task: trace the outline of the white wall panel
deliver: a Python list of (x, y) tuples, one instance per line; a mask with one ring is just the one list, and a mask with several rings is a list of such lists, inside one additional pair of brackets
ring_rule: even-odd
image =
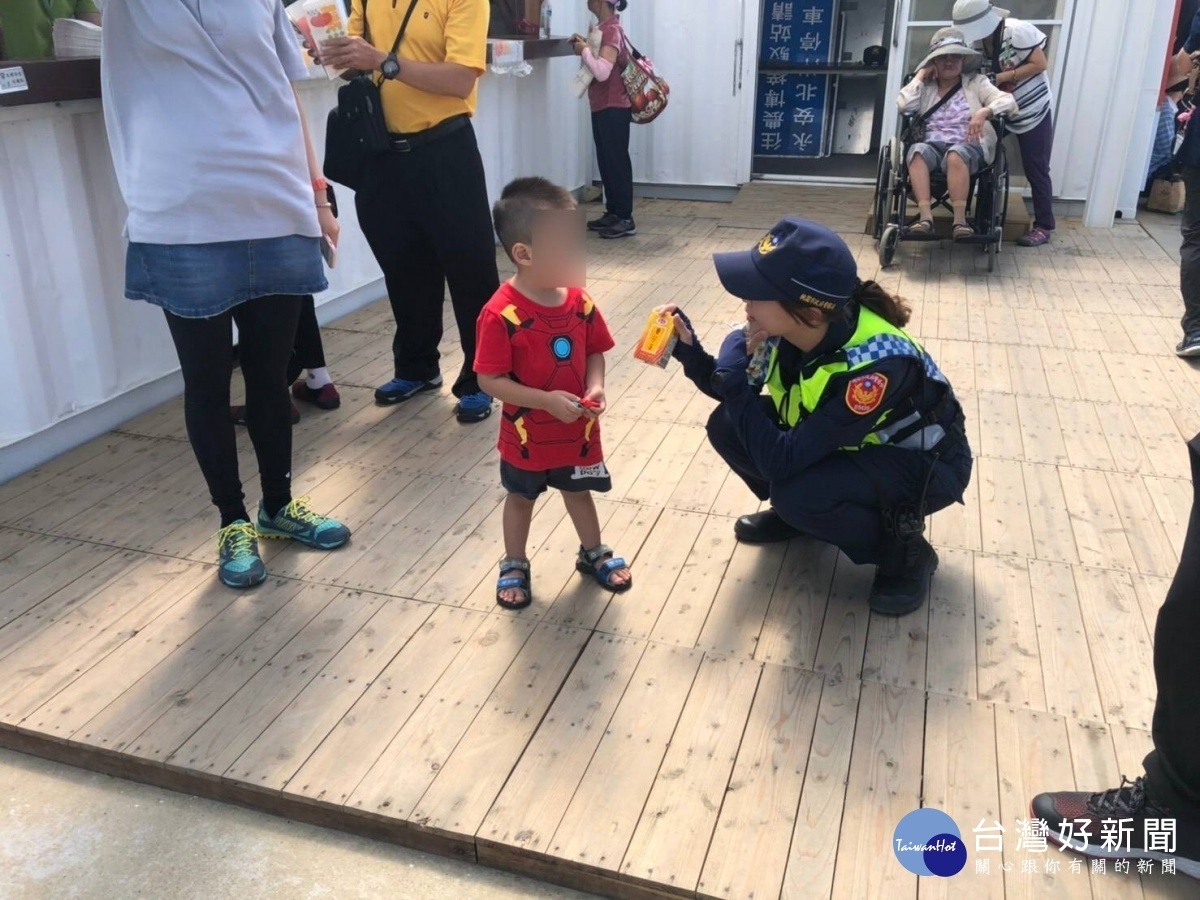
[[(753, 115), (753, 79), (738, 78), (737, 42), (742, 38), (743, 10), (738, 0), (722, 0), (718, 3), (698, 3), (682, 0), (631, 3), (621, 18), (632, 44), (654, 61), (656, 68), (672, 87), (668, 108), (654, 123), (632, 126), (631, 149), (635, 182), (670, 185), (731, 186), (739, 184), (739, 158), (743, 155), (741, 141), (750, 141), (748, 124)], [(757, 41), (747, 41), (745, 53), (753, 56)]]
[[(123, 299), (124, 210), (110, 160), (99, 101), (0, 109), (0, 340), (0, 358), (16, 369), (17, 383), (0, 392), (0, 481), (112, 426), (103, 416), (81, 417), (177, 372), (178, 365), (161, 312), (153, 306)], [(574, 189), (589, 179), (591, 143), (585, 102), (572, 95), (569, 84), (578, 64), (573, 57), (533, 62), (534, 72), (523, 79), (488, 74), (481, 83), (477, 127), (492, 201), (511, 177), (538, 173)], [(339, 194), (342, 232), (337, 269), (329, 273), (330, 289), (317, 297), (318, 306), (354, 293), (367, 301), (383, 295), (380, 274), (357, 223), (351, 194), (344, 190)], [(323, 146), (326, 114), (336, 101), (336, 85), (319, 78), (301, 86), (301, 96), (317, 148)], [(584, 28), (583, 14), (563, 8), (555, 19), (566, 33)], [(161, 388), (144, 393), (150, 403), (164, 396)], [(143, 409), (124, 403), (122, 416), (135, 415)], [(336, 377), (337, 359), (329, 360)]]

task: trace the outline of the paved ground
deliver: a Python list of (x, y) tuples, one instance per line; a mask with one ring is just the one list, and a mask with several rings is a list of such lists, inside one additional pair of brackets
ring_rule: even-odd
[(0, 791), (4, 812), (0, 820), (0, 896), (8, 900), (93, 900), (220, 898), (299, 900), (303, 898), (404, 898), (470, 900), (511, 900), (518, 898), (581, 898), (585, 895), (493, 870), (325, 829), (296, 824), (280, 818), (93, 773), (7, 751), (0, 751)]

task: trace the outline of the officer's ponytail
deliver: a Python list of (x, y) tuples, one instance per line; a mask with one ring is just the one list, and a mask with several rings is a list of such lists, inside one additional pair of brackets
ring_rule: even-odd
[(897, 328), (903, 328), (911, 319), (911, 309), (907, 301), (888, 292), (874, 281), (867, 281), (858, 283), (853, 299), (859, 304), (871, 310)]

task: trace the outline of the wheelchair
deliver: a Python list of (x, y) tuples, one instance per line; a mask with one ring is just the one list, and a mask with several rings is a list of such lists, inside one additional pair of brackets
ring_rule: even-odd
[[(908, 146), (901, 136), (908, 134), (916, 114), (902, 115), (899, 134), (891, 138), (880, 152), (875, 190), (874, 233), (881, 267), (891, 267), (900, 241), (942, 241), (942, 236), (911, 231), (919, 216), (909, 216), (909, 203), (915, 204), (906, 161)], [(968, 194), (967, 221), (974, 231), (973, 235), (955, 242), (980, 246), (988, 255), (988, 273), (994, 270), (996, 258), (1001, 248), (1008, 201), (1010, 175), (1004, 146), (1005, 116), (990, 119), (998, 138), (995, 156), (992, 163), (972, 176)], [(952, 210), (945, 173), (931, 173), (932, 207)]]

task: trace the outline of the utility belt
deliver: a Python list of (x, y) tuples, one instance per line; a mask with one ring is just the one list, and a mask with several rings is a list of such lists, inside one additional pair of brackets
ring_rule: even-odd
[(390, 151), (398, 153), (407, 153), (442, 139), (467, 127), (470, 123), (470, 116), (466, 112), (447, 119), (427, 129), (418, 132), (408, 133), (389, 133)]
[(952, 391), (947, 390), (931, 411), (923, 414), (915, 410), (875, 433), (884, 445), (905, 449), (930, 452), (936, 451), (947, 438), (957, 439), (965, 436), (965, 415)]

